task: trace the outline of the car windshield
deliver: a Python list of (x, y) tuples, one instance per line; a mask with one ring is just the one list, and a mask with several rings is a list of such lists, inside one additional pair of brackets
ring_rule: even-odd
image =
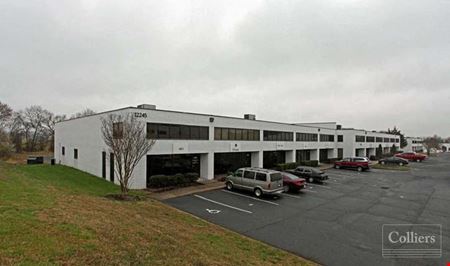
[(272, 182), (282, 180), (282, 176), (281, 173), (272, 173), (271, 175), (270, 173), (270, 178)]
[(284, 172), (283, 175), (286, 177), (291, 178), (289, 179), (294, 180), (298, 179), (300, 178), (292, 174)]

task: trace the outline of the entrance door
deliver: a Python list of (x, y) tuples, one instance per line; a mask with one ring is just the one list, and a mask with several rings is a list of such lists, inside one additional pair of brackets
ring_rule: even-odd
[(102, 177), (105, 178), (106, 178), (106, 152), (102, 152)]
[(112, 153), (110, 153), (110, 181), (113, 182), (114, 182), (114, 154)]

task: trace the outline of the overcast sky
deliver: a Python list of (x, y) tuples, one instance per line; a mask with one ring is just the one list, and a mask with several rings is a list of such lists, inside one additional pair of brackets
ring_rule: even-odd
[(61, 1), (1, 0), (0, 5), (0, 100), (18, 109), (34, 104), (40, 105), (58, 114), (70, 114), (86, 108), (101, 111), (144, 103), (156, 104), (158, 108), (242, 117), (244, 113), (255, 113), (258, 119), (288, 122), (303, 122), (336, 121), (346, 127), (383, 130), (396, 125), (410, 136), (436, 134), (450, 137), (450, 1), (403, 0), (255, 1), (213, 1), (209, 0), (139, 1), (105, 0)]

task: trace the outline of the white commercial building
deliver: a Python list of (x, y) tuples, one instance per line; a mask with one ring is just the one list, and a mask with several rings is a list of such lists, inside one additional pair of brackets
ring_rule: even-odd
[(403, 149), (404, 152), (423, 152), (425, 149), (423, 145), (423, 139), (418, 137), (406, 137), (407, 144)]
[(158, 110), (152, 105), (142, 105), (137, 108), (129, 107), (101, 113), (81, 118), (71, 119), (58, 123), (55, 128), (55, 158), (58, 163), (79, 169), (115, 182), (114, 175), (114, 155), (110, 154), (102, 138), (101, 129), (101, 118), (113, 114), (130, 114), (147, 124), (147, 136), (157, 141), (147, 156), (140, 161), (135, 170), (132, 188), (146, 188), (149, 177), (156, 174), (174, 174), (180, 172), (197, 172), (202, 179), (212, 179), (216, 176), (223, 175), (240, 167), (249, 166), (270, 168), (279, 163), (312, 160), (326, 161), (329, 159), (347, 156), (366, 156), (375, 155), (375, 149), (381, 146), (386, 154), (392, 146), (398, 147), (400, 137), (390, 134), (351, 129), (342, 129), (334, 123), (291, 124), (256, 120), (253, 115), (247, 115), (243, 118), (230, 117), (163, 110)]

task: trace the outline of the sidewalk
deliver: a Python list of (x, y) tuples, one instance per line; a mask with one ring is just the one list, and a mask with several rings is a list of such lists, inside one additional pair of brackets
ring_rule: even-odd
[(220, 189), (225, 187), (224, 182), (222, 182), (215, 180), (202, 180), (197, 182), (204, 184), (202, 185), (194, 186), (179, 188), (167, 191), (161, 192), (148, 192), (150, 198), (155, 199), (160, 201), (172, 198), (179, 197), (191, 194), (199, 193), (212, 190)]

